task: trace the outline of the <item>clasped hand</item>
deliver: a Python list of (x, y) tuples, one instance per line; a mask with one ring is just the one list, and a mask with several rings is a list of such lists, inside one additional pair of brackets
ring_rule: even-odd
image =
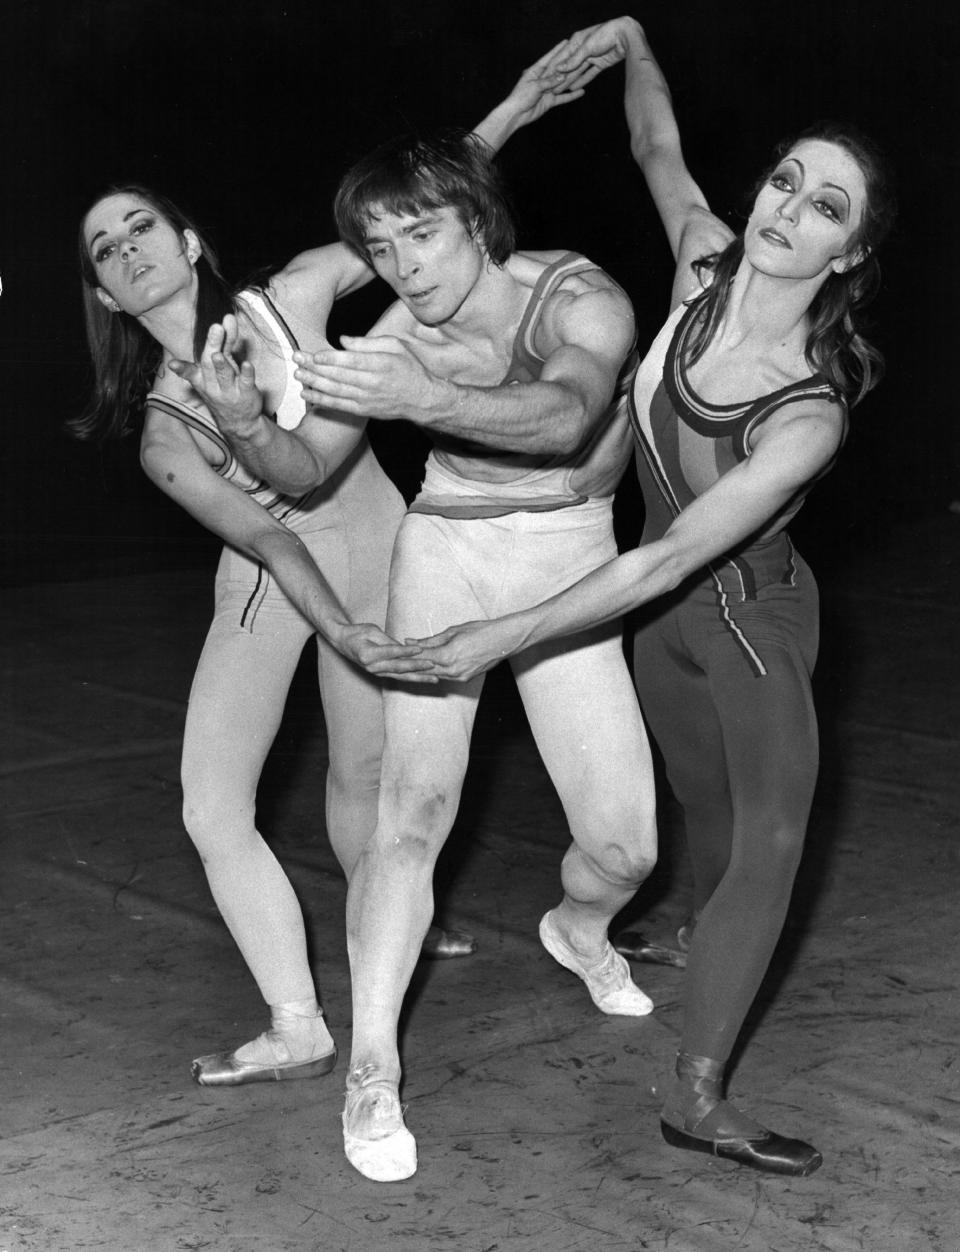
[(257, 387), (254, 366), (248, 361), (237, 364), (236, 352), (239, 341), (238, 319), (232, 314), (227, 314), (222, 324), (211, 324), (199, 364), (182, 360), (171, 360), (170, 369), (190, 384), (210, 410), (221, 433), (241, 439), (250, 436), (263, 414), (263, 396)]
[(330, 349), (313, 353), (296, 352), (293, 357), (298, 366), (295, 376), (303, 386), (303, 397), (309, 403), (364, 416), (382, 419), (403, 418), (426, 424), (448, 384), (432, 375), (403, 341), (393, 336), (363, 337), (342, 336), (343, 350)]
[(422, 649), (414, 643), (401, 644), (375, 625), (368, 623), (347, 625), (337, 641), (338, 651), (368, 673), (382, 679), (392, 679), (407, 682), (434, 684), (439, 681), (432, 662), (422, 655)]
[(419, 649), (418, 657), (436, 678), (450, 681), (465, 682), (487, 671), (517, 651), (522, 642), (507, 617), (488, 621), (473, 621), (457, 624), (433, 636), (420, 639), (408, 639), (406, 643), (417, 645)]
[(630, 38), (638, 34), (642, 35), (642, 29), (633, 17), (626, 16), (603, 22), (576, 32), (553, 51), (544, 69), (547, 74), (566, 76), (568, 83), (574, 87), (581, 87), (603, 70), (625, 59)]

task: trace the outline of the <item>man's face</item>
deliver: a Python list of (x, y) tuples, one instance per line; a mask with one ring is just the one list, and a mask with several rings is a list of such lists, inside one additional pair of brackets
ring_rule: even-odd
[(485, 269), (487, 258), (480, 241), (469, 233), (454, 208), (426, 209), (416, 214), (392, 214), (375, 205), (369, 214), (364, 246), (371, 264), (418, 320), (425, 325), (441, 325), (456, 316), (473, 291)]

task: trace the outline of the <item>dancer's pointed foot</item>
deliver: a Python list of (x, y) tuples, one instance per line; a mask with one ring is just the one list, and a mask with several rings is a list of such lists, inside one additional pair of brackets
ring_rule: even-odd
[(270, 1029), (237, 1049), (202, 1056), (192, 1061), (192, 1076), (197, 1083), (204, 1086), (231, 1086), (257, 1082), (287, 1080), (324, 1076), (335, 1067), (337, 1050), (320, 1011), (316, 1006), (308, 1013), (293, 1011), (286, 1005), (272, 1006), (272, 1024)]
[(592, 961), (574, 949), (561, 934), (555, 919), (556, 910), (550, 910), (540, 921), (539, 934), (542, 945), (555, 960), (565, 968), (576, 974), (583, 980), (594, 1003), (601, 1011), (613, 1015), (642, 1016), (650, 1013), (655, 1005), (633, 982), (627, 961), (615, 951), (608, 940), (599, 957)]
[(347, 1159), (365, 1177), (378, 1182), (399, 1181), (411, 1177), (417, 1170), (416, 1141), (405, 1125), (396, 1083), (373, 1079), (347, 1092), (344, 1110), (342, 1117), (344, 1148)]
[(664, 1138), (671, 1146), (715, 1155), (765, 1172), (796, 1176), (808, 1176), (822, 1165), (822, 1154), (806, 1142), (785, 1137), (769, 1130), (721, 1097), (723, 1065), (710, 1059), (681, 1053), (678, 1059), (678, 1076), (661, 1113), (661, 1130)]

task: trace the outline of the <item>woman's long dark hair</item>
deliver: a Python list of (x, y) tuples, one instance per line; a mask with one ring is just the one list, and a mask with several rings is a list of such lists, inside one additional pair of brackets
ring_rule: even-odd
[[(777, 147), (775, 160), (755, 188), (753, 198), (787, 152), (802, 140), (820, 140), (842, 147), (858, 165), (865, 180), (866, 193), (861, 224), (848, 245), (848, 253), (862, 252), (861, 259), (842, 272), (832, 272), (817, 293), (809, 309), (810, 328), (805, 348), (806, 359), (814, 372), (823, 376), (852, 408), (879, 382), (883, 372), (883, 356), (864, 336), (858, 327), (862, 310), (873, 300), (880, 286), (880, 268), (875, 250), (890, 231), (896, 216), (896, 200), (890, 170), (880, 149), (870, 139), (851, 126), (832, 122), (817, 125)], [(745, 251), (742, 233), (719, 253), (698, 259), (693, 265), (698, 276), (708, 287), (701, 299), (704, 305), (689, 347), (687, 364), (691, 364), (704, 354), (726, 310), (732, 283)]]
[[(77, 438), (101, 441), (129, 434), (135, 427), (134, 417), (143, 409), (145, 397), (162, 359), (163, 349), (128, 313), (107, 311), (95, 292), (100, 284), (83, 233), (89, 209), (80, 222), (79, 251), (87, 339), (94, 370), (94, 390), (84, 412), (67, 422), (67, 427)], [(209, 327), (234, 309), (233, 299), (221, 272), (215, 252), (192, 221), (174, 203), (142, 186), (130, 184), (109, 188), (92, 203), (91, 208), (110, 195), (123, 194), (141, 198), (182, 237), (187, 228), (196, 234), (202, 250), (196, 264), (198, 291), (193, 345), (195, 359), (199, 360)]]

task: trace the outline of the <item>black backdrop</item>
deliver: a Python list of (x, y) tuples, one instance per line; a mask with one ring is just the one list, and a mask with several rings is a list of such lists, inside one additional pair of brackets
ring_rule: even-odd
[[(91, 199), (110, 181), (142, 181), (183, 203), (209, 232), (234, 278), (333, 237), (329, 203), (340, 173), (353, 159), (391, 133), (443, 123), (469, 125), (506, 92), (523, 67), (570, 31), (621, 12), (610, 0), (421, 0), (414, 2), (295, 0), (81, 0), (77, 3), (7, 0), (2, 35), (3, 163), (2, 300), (0, 304), (4, 458), (3, 580), (77, 577), (208, 561), (213, 545), (141, 477), (134, 440), (102, 450), (74, 444), (60, 430), (88, 388), (75, 263), (76, 224)], [(821, 557), (857, 544), (877, 544), (904, 519), (946, 507), (960, 492), (956, 406), (952, 399), (958, 216), (958, 27), (954, 4), (841, 0), (775, 5), (768, 0), (655, 0), (630, 10), (644, 22), (673, 88), (688, 160), (716, 209), (736, 226), (743, 196), (776, 140), (823, 116), (849, 117), (886, 146), (901, 178), (902, 219), (885, 257), (886, 286), (875, 311), (877, 339), (889, 358), (888, 379), (855, 415), (854, 433), (839, 468), (819, 489), (801, 526)], [(513, 193), (523, 246), (577, 248), (607, 267), (633, 295), (642, 335), (651, 335), (663, 317), (670, 276), (669, 255), (628, 155), (621, 105), (622, 70), (597, 79), (586, 98), (518, 134), (501, 157)], [(424, 448), (416, 433), (398, 424), (376, 432), (378, 452), (405, 491), (414, 487)], [(385, 301), (385, 289), (372, 288), (344, 303), (333, 329), (362, 330)], [(633, 537), (629, 489), (619, 514), (626, 538)]]

